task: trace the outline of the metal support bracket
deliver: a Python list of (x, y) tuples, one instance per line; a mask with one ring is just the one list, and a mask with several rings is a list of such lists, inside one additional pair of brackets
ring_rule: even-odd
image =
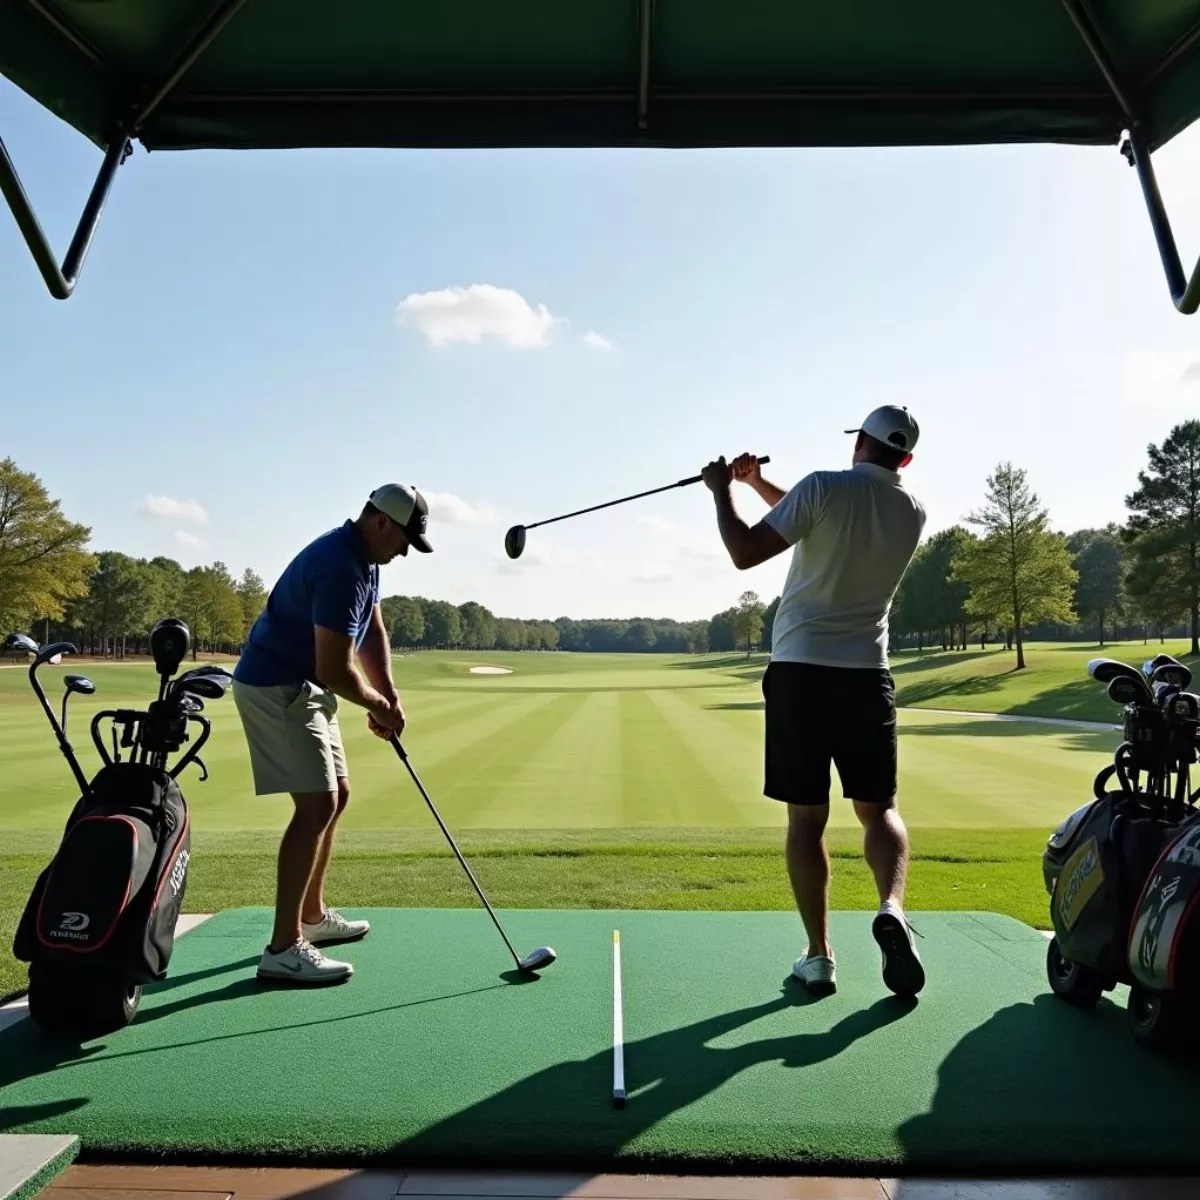
[(1200, 307), (1200, 259), (1189, 276), (1186, 275), (1157, 182), (1144, 134), (1140, 126), (1133, 126), (1119, 148), (1137, 172), (1173, 302), (1179, 312), (1186, 315), (1194, 314)]
[(118, 169), (132, 151), (132, 144), (123, 136), (117, 136), (110, 144), (61, 267), (33, 210), (2, 139), (0, 139), (0, 187), (47, 287), (54, 299), (68, 299), (72, 294)]
[(648, 127), (648, 117), (650, 70), (651, 36), (653, 17), (653, 0), (639, 0), (639, 69), (638, 92), (638, 128), (644, 130)]
[[(122, 126), (112, 138), (61, 268), (26, 194), (2, 139), (0, 143), (0, 188), (51, 295), (57, 299), (67, 299), (72, 295), (106, 201), (119, 168), (132, 151), (131, 138), (138, 137), (144, 123), (247, 0), (216, 0), (203, 25), (194, 32), (162, 81), (150, 94), (131, 105)], [(33, 7), (62, 34), (71, 38), (77, 49), (89, 50), (62, 23), (60, 19), (38, 2)]]
[(1061, 0), (1065, 9), (1101, 72), (1128, 122), (1128, 131), (1118, 147), (1137, 172), (1172, 299), (1177, 310), (1186, 315), (1194, 314), (1200, 306), (1200, 260), (1190, 276), (1186, 276), (1156, 179), (1142, 122), (1133, 98), (1121, 81), (1094, 18), (1088, 9), (1086, 0)]

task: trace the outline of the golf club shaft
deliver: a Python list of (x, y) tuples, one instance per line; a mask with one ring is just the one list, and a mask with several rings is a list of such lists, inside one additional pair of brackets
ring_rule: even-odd
[(397, 735), (393, 733), (389, 740), (399, 757), (406, 767), (436, 820), (484, 906), (504, 941), (519, 969), (522, 961), (509, 940), (486, 897), (448, 829), (411, 765)]
[[(696, 476), (678, 481), (674, 483), (594, 506), (525, 526), (527, 530), (588, 513), (673, 489), (694, 484), (701, 481), (702, 475)], [(770, 462), (769, 455), (756, 459), (760, 465)]]

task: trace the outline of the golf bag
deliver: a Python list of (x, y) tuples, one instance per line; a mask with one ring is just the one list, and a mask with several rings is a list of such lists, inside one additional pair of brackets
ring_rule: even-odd
[(1151, 870), (1178, 827), (1152, 817), (1117, 792), (1094, 799), (1071, 814), (1050, 838), (1043, 855), (1043, 871), (1057, 951), (1065, 959), (1081, 968), (1088, 983), (1080, 996), (1094, 1003), (1102, 991), (1131, 981), (1128, 964), (1129, 931), (1134, 909)]
[(119, 762), (104, 766), (91, 783), (91, 794), (80, 799), (69, 817), (59, 849), (38, 878), (21, 917), (14, 942), (14, 956), (30, 965), (29, 1007), (34, 1020), (49, 1030), (117, 1027), (128, 1022), (139, 1005), (142, 985), (166, 976), (186, 888), (191, 842), (189, 815), (179, 783), (163, 770), (145, 763)]
[(1129, 952), (1131, 972), (1139, 985), (1156, 992), (1173, 993), (1194, 1005), (1200, 1000), (1200, 916), (1197, 911), (1200, 900), (1200, 821), (1190, 823), (1171, 840), (1153, 868), (1138, 900), (1130, 933)]

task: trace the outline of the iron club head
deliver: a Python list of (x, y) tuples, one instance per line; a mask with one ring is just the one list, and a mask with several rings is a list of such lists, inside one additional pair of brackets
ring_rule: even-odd
[(526, 539), (526, 528), (522, 525), (517, 525), (510, 528), (505, 535), (505, 548), (510, 559), (516, 559), (520, 557), (525, 547)]
[(555, 952), (550, 946), (543, 946), (537, 948), (519, 962), (519, 970), (526, 973), (533, 973), (554, 963), (557, 957)]

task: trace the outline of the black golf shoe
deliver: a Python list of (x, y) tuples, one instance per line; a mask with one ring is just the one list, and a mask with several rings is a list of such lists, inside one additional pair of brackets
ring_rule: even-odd
[(882, 952), (883, 981), (892, 992), (901, 996), (915, 996), (925, 985), (925, 972), (914, 943), (912, 929), (899, 906), (885, 901), (874, 919), (872, 933)]

